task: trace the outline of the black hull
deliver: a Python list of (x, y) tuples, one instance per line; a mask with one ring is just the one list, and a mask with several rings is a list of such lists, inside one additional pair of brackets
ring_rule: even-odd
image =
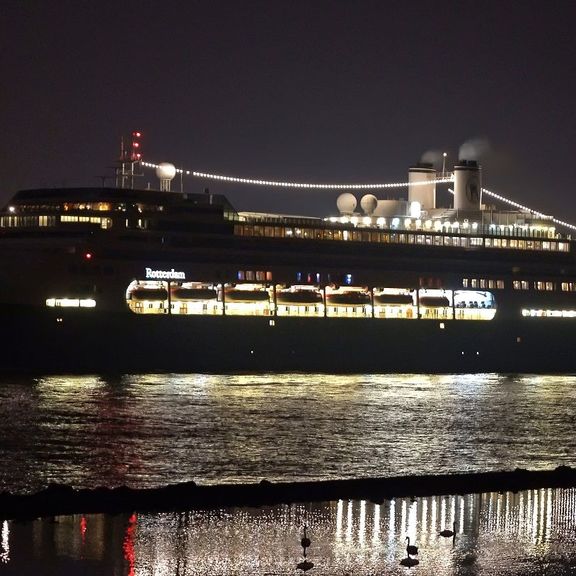
[(303, 318), (275, 318), (272, 326), (270, 317), (188, 317), (123, 314), (109, 315), (75, 310), (71, 313), (48, 313), (39, 310), (31, 313), (16, 313), (12, 310), (1, 314), (5, 337), (0, 367), (1, 373), (91, 373), (202, 372), (208, 373), (282, 371), (340, 373), (458, 373), (493, 372), (536, 373), (576, 373), (576, 331), (570, 321), (559, 319), (534, 319), (479, 321), (445, 321), (443, 330), (439, 321), (420, 320)]

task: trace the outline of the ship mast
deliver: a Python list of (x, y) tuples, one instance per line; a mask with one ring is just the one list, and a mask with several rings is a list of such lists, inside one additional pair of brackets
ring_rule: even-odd
[(141, 167), (142, 154), (141, 151), (141, 141), (142, 133), (139, 131), (132, 131), (129, 146), (126, 145), (124, 137), (121, 138), (119, 165), (116, 171), (116, 186), (119, 188), (134, 188), (134, 178), (143, 175)]

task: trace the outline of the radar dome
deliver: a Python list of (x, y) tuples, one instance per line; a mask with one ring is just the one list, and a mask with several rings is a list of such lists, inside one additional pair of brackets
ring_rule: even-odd
[(366, 215), (372, 215), (377, 206), (378, 202), (377, 197), (371, 194), (366, 194), (361, 198), (360, 203), (361, 207)]
[(341, 214), (349, 214), (353, 213), (357, 205), (357, 201), (354, 195), (350, 193), (343, 193), (337, 197), (337, 208)]
[(175, 177), (176, 173), (176, 169), (174, 165), (170, 163), (164, 162), (158, 165), (156, 169), (156, 173), (157, 177), (161, 180), (171, 180)]

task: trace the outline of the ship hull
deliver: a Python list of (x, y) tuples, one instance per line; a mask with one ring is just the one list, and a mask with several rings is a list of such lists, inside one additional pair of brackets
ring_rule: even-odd
[(315, 371), (329, 373), (465, 373), (484, 372), (565, 373), (575, 371), (574, 351), (576, 344), (576, 333), (570, 323), (560, 319), (533, 320), (528, 318), (513, 322), (504, 318), (490, 322), (456, 321), (451, 322), (332, 318), (202, 317), (146, 316), (118, 313), (95, 314), (76, 310), (72, 313), (6, 309), (1, 314), (6, 337), (0, 367), (2, 373), (99, 373), (188, 372), (211, 373), (276, 371)]

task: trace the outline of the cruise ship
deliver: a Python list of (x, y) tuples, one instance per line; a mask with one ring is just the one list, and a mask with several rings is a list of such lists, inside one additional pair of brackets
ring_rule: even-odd
[[(224, 196), (206, 191), (188, 192), (170, 190), (175, 167), (165, 163), (155, 167), (160, 179), (158, 189), (136, 189), (133, 176), (142, 164), (139, 157), (123, 163), (114, 187), (33, 189), (18, 192), (0, 212), (0, 312), (4, 334), (0, 371), (50, 373), (123, 372), (230, 372), (279, 371), (446, 373), (461, 372), (573, 372), (576, 368), (576, 270), (573, 241), (554, 218), (526, 209), (498, 209), (483, 192), (481, 167), (475, 160), (460, 160), (449, 173), (439, 174), (432, 165), (419, 163), (408, 169), (407, 197), (401, 200), (379, 199), (373, 194), (335, 193), (334, 213), (324, 218), (237, 211)], [(451, 206), (437, 207), (437, 186), (448, 179), (453, 187)]]

